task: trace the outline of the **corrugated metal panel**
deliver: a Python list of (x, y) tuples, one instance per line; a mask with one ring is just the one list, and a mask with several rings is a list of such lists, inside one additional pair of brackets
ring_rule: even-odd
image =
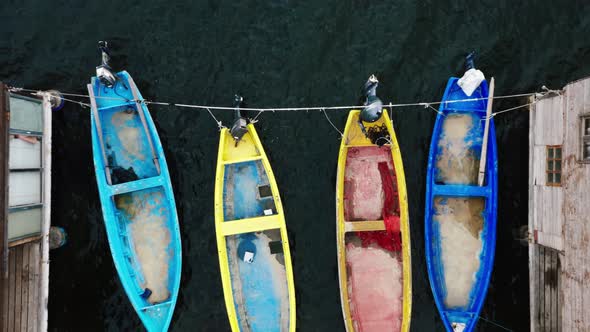
[(547, 178), (546, 173), (546, 157), (547, 151), (546, 145), (534, 145), (533, 150), (533, 184), (538, 185), (545, 186)]
[(535, 110), (536, 113), (534, 126), (535, 138), (534, 136), (535, 145), (560, 145), (563, 141), (563, 101), (562, 96), (554, 96), (556, 97), (547, 98), (540, 100), (537, 104)]
[(529, 138), (531, 146), (530, 151), (531, 152), (529, 170), (532, 174), (530, 178), (532, 186), (532, 194), (529, 200), (530, 208), (531, 226), (538, 244), (558, 250), (563, 250), (563, 222), (564, 218), (563, 207), (564, 196), (562, 186), (546, 186), (547, 179), (546, 170), (548, 145), (563, 145), (563, 96), (557, 96), (542, 99), (533, 107), (530, 121), (532, 133)]
[(562, 229), (563, 223), (563, 213), (562, 209), (563, 201), (563, 192), (561, 187), (534, 186), (534, 230), (537, 231), (537, 242), (544, 246), (558, 250), (563, 250), (563, 233)]
[[(561, 326), (555, 326), (551, 320), (550, 330), (575, 331), (590, 331), (590, 286), (590, 192), (590, 164), (579, 162), (581, 158), (581, 122), (580, 115), (590, 113), (590, 78), (568, 84), (563, 95), (542, 100), (535, 107), (534, 114), (531, 114), (530, 155), (530, 191), (529, 222), (532, 227), (541, 230), (537, 242), (556, 246), (556, 238), (544, 236), (558, 232), (561, 222), (563, 235), (558, 291), (560, 320)], [(544, 187), (545, 145), (559, 145), (562, 144), (563, 165), (562, 187)], [(530, 277), (531, 289), (531, 329), (541, 330), (540, 322), (544, 299), (540, 294), (540, 286), (546, 275), (532, 273)], [(530, 271), (539, 271), (541, 263), (535, 250), (538, 246), (534, 245), (530, 252)], [(557, 116), (564, 117), (560, 127)]]
[(581, 127), (580, 115), (590, 112), (590, 79), (585, 79), (571, 84), (566, 87), (565, 98), (566, 111), (565, 118), (564, 163), (564, 192), (565, 200), (564, 211), (566, 222), (564, 235), (566, 240), (564, 244), (565, 262), (562, 272), (564, 304), (562, 310), (564, 316), (563, 325), (563, 331), (590, 331), (590, 315), (586, 314), (590, 311), (590, 289), (588, 285), (590, 281), (590, 223), (590, 164), (580, 163)]
[(564, 152), (564, 170), (565, 174), (564, 183), (564, 187), (566, 191), (566, 199), (565, 212), (566, 218), (570, 218), (574, 219), (583, 216), (590, 220), (590, 164), (586, 164), (578, 162), (581, 158), (581, 122), (580, 115), (590, 113), (590, 79), (579, 81), (568, 86), (566, 92), (566, 103), (567, 107)]

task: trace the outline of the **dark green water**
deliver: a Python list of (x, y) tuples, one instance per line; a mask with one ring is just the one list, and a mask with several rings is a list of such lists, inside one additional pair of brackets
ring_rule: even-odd
[[(23, 1), (5, 0), (0, 3), (0, 80), (16, 86), (82, 93), (99, 60), (95, 41), (109, 39), (114, 53), (114, 68), (129, 70), (146, 99), (200, 104), (229, 105), (236, 90), (242, 93), (251, 107), (274, 107), (357, 104), (360, 87), (372, 72), (383, 82), (377, 92), (385, 102), (439, 101), (449, 76), (462, 74), (463, 56), (469, 50), (479, 51), (478, 67), (496, 79), (496, 95), (536, 91), (544, 84), (553, 89), (590, 74), (590, 7), (587, 1), (481, 1), (477, 2), (336, 0), (330, 1), (196, 1), (149, 3), (145, 1)], [(93, 170), (88, 110), (69, 104), (63, 111), (54, 114), (52, 222), (65, 228), (71, 237), (67, 246), (51, 253), (49, 331), (141, 331), (140, 324), (118, 281), (107, 243)], [(297, 306), (297, 325), (299, 331), (344, 331), (337, 282), (334, 190), (339, 139), (321, 113), (262, 114), (257, 128), (271, 160), (284, 201), (293, 259)], [(218, 139), (217, 125), (202, 111), (152, 106), (152, 115), (158, 127), (172, 175), (183, 239), (183, 279), (171, 331), (228, 331), (214, 237), (213, 188)], [(497, 249), (494, 270), (482, 316), (516, 331), (528, 331), (529, 317), (527, 251), (514, 240), (513, 231), (527, 222), (528, 114), (524, 110), (495, 117), (499, 148), (500, 190)], [(436, 113), (419, 108), (396, 109), (393, 118), (404, 159), (410, 203), (413, 266), (413, 302), (412, 331), (443, 331), (443, 327), (434, 304), (424, 262), (423, 215), (426, 157)], [(335, 112), (330, 115), (337, 126), (343, 129), (347, 112)], [(480, 320), (478, 331), (502, 331), (498, 327)], [(522, 102), (495, 102), (497, 111)], [(228, 125), (232, 115), (217, 112), (219, 118)]]

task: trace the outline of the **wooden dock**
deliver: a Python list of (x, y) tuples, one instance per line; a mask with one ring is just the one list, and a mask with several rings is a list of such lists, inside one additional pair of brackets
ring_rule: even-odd
[[(47, 316), (49, 261), (48, 257), (49, 243), (51, 179), (51, 107), (47, 98), (43, 100), (9, 94), (4, 85), (0, 82), (0, 255), (0, 332), (40, 331), (45, 332), (47, 328)], [(40, 188), (31, 188), (21, 184), (19, 188), (9, 184), (14, 180), (18, 184), (27, 175), (42, 179)], [(26, 198), (34, 197), (34, 202), (18, 202), (17, 198), (21, 199), (23, 193), (28, 194), (27, 190), (37, 194)], [(22, 166), (22, 162), (28, 165), (36, 163), (36, 167)], [(25, 128), (34, 124), (35, 129)], [(12, 196), (13, 192), (20, 196)], [(37, 214), (30, 214), (31, 210)]]
[(529, 189), (529, 266), (531, 331), (590, 331), (590, 266), (590, 152), (590, 79), (586, 78), (569, 84), (557, 94), (552, 94), (537, 100), (530, 110)]

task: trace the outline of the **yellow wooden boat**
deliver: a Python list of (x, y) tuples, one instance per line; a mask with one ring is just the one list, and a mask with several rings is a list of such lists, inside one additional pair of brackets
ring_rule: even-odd
[(237, 144), (228, 129), (221, 129), (217, 166), (215, 192), (215, 220), (219, 259), (226, 307), (232, 331), (286, 331), (294, 332), (296, 326), (294, 285), (291, 260), (283, 209), (278, 189), (271, 167), (255, 129), (251, 123), (243, 127), (245, 134)]
[(412, 294), (411, 287), (411, 253), (406, 185), (400, 150), (393, 127), (385, 109), (380, 119), (372, 123), (363, 123), (368, 132), (379, 130), (388, 134), (382, 137), (382, 147), (372, 143), (363, 132), (359, 124), (359, 110), (352, 110), (349, 115), (340, 148), (337, 177), (337, 244), (339, 279), (342, 309), (347, 332), (374, 331), (408, 331), (410, 326)]

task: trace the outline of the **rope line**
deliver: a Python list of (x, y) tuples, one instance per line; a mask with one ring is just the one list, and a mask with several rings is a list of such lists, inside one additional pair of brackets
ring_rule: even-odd
[(251, 124), (252, 123), (255, 123), (259, 120), (257, 120), (259, 116), (264, 112), (260, 111), (259, 111), (256, 116), (252, 119), (250, 119)]
[[(119, 100), (127, 102), (138, 102), (147, 105), (173, 106), (178, 107), (200, 109), (211, 111), (212, 110), (219, 110), (232, 111), (237, 108), (231, 107), (216, 106), (193, 104), (187, 104), (167, 102), (152, 101), (144, 99), (140, 100), (136, 100), (119, 97), (95, 96), (96, 99), (102, 99)], [(339, 110), (362, 109), (366, 107), (365, 105), (349, 105), (345, 106), (322, 106), (300, 107), (270, 108), (240, 108), (240, 110), (248, 111), (267, 112), (300, 111), (319, 111), (323, 112), (331, 110)], [(438, 112), (432, 105), (440, 105), (444, 101), (434, 101), (430, 102), (424, 102), (402, 103), (395, 104), (391, 103), (383, 105), (391, 110), (395, 108), (418, 106), (434, 109)], [(518, 94), (495, 96), (491, 99), (501, 99), (527, 97), (538, 95), (543, 96), (552, 93), (560, 94), (560, 90), (552, 90), (542, 87), (543, 92), (526, 93)], [(17, 92), (43, 93), (44, 91), (8, 86), (8, 91)], [(471, 102), (476, 101), (487, 100), (490, 98), (484, 97), (479, 98), (470, 98), (457, 100), (453, 100), (444, 102), (446, 104), (461, 102)], [(71, 93), (61, 93), (62, 96), (66, 96), (84, 98), (90, 98), (90, 95)], [(80, 102), (76, 101), (66, 100), (79, 104)]]
[(487, 319), (482, 316), (479, 316), (479, 318), (498, 327), (499, 327), (507, 331), (513, 332), (513, 330), (499, 324), (493, 321)]
[(325, 116), (328, 121), (332, 126), (340, 135), (342, 137), (344, 136), (342, 132), (335, 126), (328, 116), (325, 110), (323, 108), (322, 111), (323, 112)]
[(218, 120), (217, 119), (209, 108), (206, 108), (206, 109), (209, 113), (215, 122), (217, 123), (219, 131), (220, 131), (224, 128), (226, 128), (227, 127), (223, 126), (222, 122)]
[(425, 103), (424, 107), (427, 108), (429, 108), (433, 110), (438, 114), (444, 117), (444, 113), (433, 107), (431, 104)]
[[(135, 102), (147, 105), (172, 106), (176, 107), (206, 110), (218, 125), (219, 129), (226, 128), (213, 114), (212, 110), (231, 111), (237, 110), (233, 107), (214, 106), (153, 101), (145, 99), (138, 100), (128, 99), (121, 97), (95, 96), (96, 99), (102, 99), (119, 100), (127, 102)], [(326, 111), (333, 110), (339, 110), (362, 109), (366, 107), (365, 105), (351, 105), (347, 106), (323, 106), (301, 107), (269, 108), (240, 108), (240, 110), (247, 111), (254, 111), (259, 113), (251, 120), (254, 124), (262, 113), (267, 112), (304, 111), (318, 111), (322, 112), (333, 127), (343, 136), (342, 132), (336, 128), (336, 127), (328, 116)], [(490, 115), (490, 119), (500, 114), (531, 106), (547, 95), (562, 95), (563, 90), (552, 90), (543, 85), (540, 92), (493, 96), (492, 99), (499, 99), (518, 98), (535, 96), (536, 98), (532, 102), (503, 110), (495, 112)], [(383, 105), (391, 111), (395, 108), (418, 106), (435, 111), (438, 114), (445, 115), (439, 110), (432, 106), (444, 103), (446, 105), (461, 102), (471, 102), (485, 100), (489, 100), (488, 96), (479, 98), (470, 98), (457, 100), (445, 101), (402, 103), (395, 104), (391, 103)], [(86, 108), (90, 107), (89, 103), (63, 97), (64, 96), (83, 98), (90, 98), (89, 95), (73, 93), (62, 93), (60, 92), (64, 101), (74, 103)], [(19, 87), (7, 86), (7, 90), (11, 92), (27, 92), (33, 95), (44, 96), (47, 91), (30, 89)]]

